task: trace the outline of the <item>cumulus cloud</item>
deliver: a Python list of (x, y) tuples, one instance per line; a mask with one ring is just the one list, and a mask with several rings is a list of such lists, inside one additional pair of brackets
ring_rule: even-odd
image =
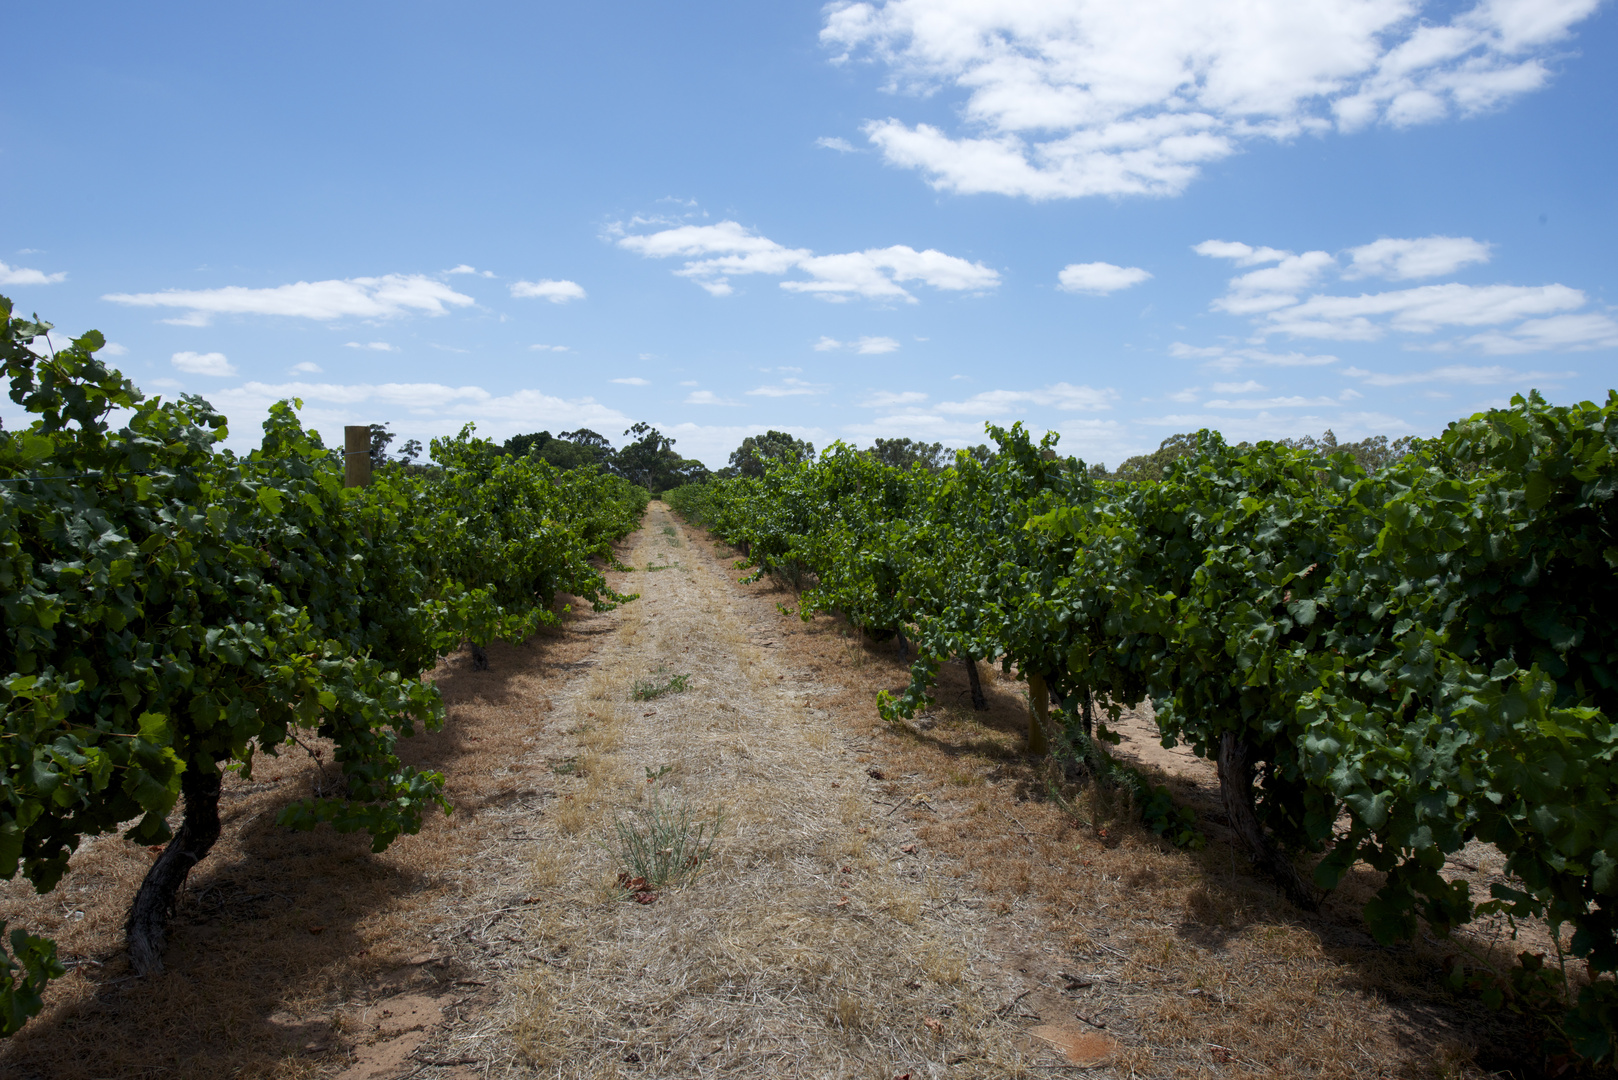
[(171, 358), (172, 365), (179, 370), (192, 374), (215, 376), (229, 376), (237, 374), (237, 370), (228, 360), (225, 354), (217, 352), (201, 353), (189, 351), (175, 352)]
[(1350, 279), (1374, 276), (1397, 280), (1417, 279), (1449, 274), (1467, 265), (1485, 263), (1490, 259), (1491, 245), (1467, 237), (1432, 236), (1418, 239), (1382, 239), (1347, 251), (1351, 264), (1343, 276)]
[[(1352, 295), (1322, 291), (1329, 277), (1356, 278), (1372, 275), (1399, 278), (1430, 276), (1488, 259), (1489, 246), (1469, 238), (1429, 237), (1415, 240), (1386, 239), (1348, 250), (1346, 270), (1334, 255), (1323, 251), (1294, 252), (1224, 241), (1207, 241), (1193, 248), (1200, 254), (1230, 260), (1240, 267), (1269, 264), (1230, 279), (1226, 294), (1212, 301), (1212, 308), (1252, 319), (1259, 338), (1278, 333), (1292, 337), (1348, 341), (1374, 341), (1389, 335), (1432, 335), (1446, 330), (1477, 329), (1482, 333), (1424, 346), (1447, 350), (1466, 348), (1502, 353), (1603, 348), (1618, 344), (1618, 323), (1602, 312), (1579, 312), (1589, 301), (1584, 291), (1564, 285), (1473, 285), (1451, 282)], [(1239, 351), (1215, 347), (1215, 356), (1239, 360)], [(1191, 355), (1198, 350), (1176, 344), (1177, 355)]]
[(895, 351), (900, 348), (900, 343), (894, 338), (882, 336), (869, 336), (860, 338), (853, 344), (856, 352), (862, 354), (883, 354)]
[(1170, 345), (1169, 354), (1175, 358), (1206, 360), (1207, 366), (1217, 371), (1233, 372), (1247, 366), (1277, 367), (1281, 368), (1326, 366), (1338, 362), (1336, 355), (1293, 352), (1287, 353), (1275, 353), (1262, 348), (1218, 346), (1192, 346), (1178, 341)]
[(843, 153), (856, 152), (856, 148), (844, 138), (838, 137), (821, 137), (816, 140), (816, 147), (834, 150)]
[(1362, 380), (1365, 385), (1376, 387), (1393, 387), (1437, 383), (1480, 387), (1523, 383), (1535, 380), (1556, 380), (1570, 377), (1575, 373), (1538, 371), (1521, 372), (1501, 366), (1449, 365), (1420, 372), (1375, 372), (1355, 367), (1344, 369), (1344, 374)]
[(296, 374), (319, 374), (323, 373), (323, 368), (318, 364), (311, 362), (300, 362), (289, 369)]
[(12, 267), (0, 261), (0, 286), (21, 286), (54, 284), (65, 280), (67, 272), (46, 273), (35, 269), (19, 267)]
[(863, 134), (892, 164), (920, 170), (935, 189), (966, 193), (989, 192), (1038, 199), (1127, 194), (1174, 195), (1186, 188), (1204, 164), (1237, 153), (1245, 143), (1382, 124), (1401, 128), (1482, 112), (1548, 83), (1548, 62), (1575, 26), (1599, 7), (1599, 0), (1479, 0), (1466, 8), (1433, 0), (1055, 0), (1011, 4), (979, 0), (840, 0), (828, 6), (821, 39), (840, 62), (857, 55), (887, 67), (889, 90), (929, 94), (945, 88), (964, 92), (958, 133), (890, 117), (866, 122)]
[(1462, 339), (1456, 345), (1460, 347), (1472, 347), (1486, 354), (1501, 355), (1544, 351), (1583, 350), (1599, 348), (1618, 348), (1618, 322), (1607, 315), (1598, 313), (1583, 313), (1526, 320), (1515, 327), (1502, 330), (1492, 330)]
[(763, 386), (747, 391), (747, 395), (777, 398), (785, 397), (818, 395), (828, 388), (825, 384), (816, 384), (788, 376), (778, 384)]
[(297, 283), (269, 288), (228, 287), (202, 290), (168, 290), (152, 293), (118, 293), (103, 295), (103, 300), (133, 306), (181, 309), (188, 314), (168, 321), (183, 325), (206, 325), (212, 315), (225, 314), (277, 315), (327, 321), (348, 318), (387, 319), (410, 313), (444, 315), (449, 308), (474, 305), (473, 299), (428, 276), (396, 275)]
[(850, 342), (844, 342), (823, 335), (813, 346), (815, 351), (828, 351), (850, 349), (860, 354), (872, 355), (889, 353), (898, 350), (902, 344), (894, 338), (883, 336), (864, 336)]
[(586, 293), (583, 287), (572, 281), (543, 279), (537, 282), (523, 281), (514, 282), (510, 287), (510, 294), (516, 298), (531, 298), (546, 299), (553, 303), (564, 304), (574, 300), (586, 299)]
[(496, 275), (491, 271), (480, 271), (473, 267), (467, 264), (461, 264), (444, 272), (448, 275), (460, 275), (464, 274), (475, 275), (487, 278), (492, 278)]
[(363, 343), (355, 341), (346, 342), (346, 347), (371, 351), (388, 352), (399, 351), (398, 347), (387, 342), (376, 341), (367, 343)]
[(693, 390), (684, 400), (686, 404), (726, 406), (736, 406), (742, 403), (726, 399), (722, 399), (713, 392), (708, 390)]
[(101, 355), (109, 357), (116, 357), (126, 355), (128, 351), (127, 347), (119, 343), (113, 342), (108, 342), (100, 352)]
[(1293, 395), (1264, 398), (1215, 399), (1204, 402), (1204, 408), (1258, 411), (1276, 409), (1317, 408), (1330, 408), (1363, 397), (1358, 391), (1347, 389), (1336, 396), (1313, 396)]
[(616, 384), (635, 386), (645, 386), (650, 385), (649, 381), (640, 377), (620, 377), (610, 380)]
[(1122, 267), (1104, 262), (1068, 264), (1058, 275), (1059, 286), (1065, 291), (1095, 295), (1104, 295), (1142, 283), (1153, 276), (1142, 268)]
[(988, 267), (934, 250), (919, 251), (904, 245), (839, 254), (817, 255), (807, 248), (787, 248), (731, 220), (712, 225), (680, 225), (651, 233), (627, 235), (616, 241), (621, 247), (649, 258), (685, 258), (684, 266), (676, 272), (718, 297), (733, 293), (730, 277), (754, 274), (781, 276), (796, 272), (806, 276), (779, 282), (782, 289), (840, 302), (855, 297), (916, 302), (902, 283), (917, 282), (945, 291), (977, 291), (997, 287), (1000, 275)]
[(878, 391), (873, 393), (860, 404), (869, 408), (889, 408), (905, 405), (917, 405), (928, 400), (928, 395), (919, 391), (904, 391), (900, 392)]
[(963, 401), (953, 402), (940, 402), (935, 408), (939, 413), (995, 416), (1023, 410), (1030, 405), (1046, 406), (1069, 411), (1095, 411), (1109, 409), (1119, 396), (1115, 390), (1093, 388), (1086, 385), (1076, 386), (1062, 382), (1038, 390), (1020, 391), (999, 389), (981, 392)]

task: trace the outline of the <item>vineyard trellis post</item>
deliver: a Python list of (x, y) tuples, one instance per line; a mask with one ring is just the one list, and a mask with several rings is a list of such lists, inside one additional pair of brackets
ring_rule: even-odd
[(371, 447), (371, 429), (369, 425), (346, 425), (345, 429), (344, 487), (368, 486), (372, 478)]

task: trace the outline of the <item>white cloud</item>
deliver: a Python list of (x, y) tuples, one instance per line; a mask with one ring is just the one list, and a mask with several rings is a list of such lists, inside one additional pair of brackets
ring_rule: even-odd
[(1251, 393), (1266, 390), (1265, 386), (1253, 380), (1247, 380), (1240, 383), (1215, 383), (1212, 388), (1215, 393), (1229, 395)]
[(726, 406), (736, 406), (742, 403), (720, 398), (710, 390), (694, 390), (684, 399), (686, 404)]
[(468, 274), (480, 276), (486, 278), (492, 278), (496, 276), (493, 272), (485, 270), (481, 271), (467, 264), (461, 264), (451, 269), (444, 272), (448, 275), (455, 275)]
[(1582, 351), (1590, 349), (1618, 347), (1618, 323), (1607, 315), (1598, 313), (1583, 313), (1528, 320), (1509, 330), (1493, 330), (1463, 339), (1459, 344), (1474, 347), (1485, 354), (1502, 355), (1542, 351)]
[(179, 370), (192, 374), (215, 376), (229, 376), (237, 374), (237, 369), (230, 363), (225, 355), (219, 352), (201, 353), (189, 351), (175, 352), (171, 358), (172, 365)]
[(1174, 342), (1168, 351), (1172, 357), (1183, 359), (1202, 359), (1208, 361), (1206, 366), (1214, 370), (1229, 373), (1251, 365), (1267, 367), (1310, 367), (1325, 366), (1338, 362), (1338, 357), (1329, 354), (1273, 353), (1261, 348), (1234, 348), (1223, 346), (1194, 347), (1181, 342)]
[[(1259, 340), (1275, 332), (1297, 338), (1374, 342), (1390, 333), (1427, 336), (1451, 328), (1497, 328), (1467, 338), (1424, 346), (1445, 350), (1468, 348), (1497, 353), (1604, 348), (1618, 344), (1618, 324), (1603, 313), (1575, 313), (1589, 301), (1582, 290), (1559, 284), (1531, 286), (1440, 283), (1359, 295), (1337, 295), (1313, 290), (1330, 275), (1357, 279), (1371, 274), (1399, 278), (1429, 276), (1488, 259), (1489, 245), (1467, 238), (1429, 237), (1418, 239), (1385, 239), (1347, 251), (1351, 265), (1344, 271), (1335, 257), (1323, 251), (1298, 253), (1223, 241), (1207, 241), (1193, 248), (1200, 254), (1229, 259), (1239, 266), (1273, 263), (1230, 279), (1227, 293), (1211, 302), (1214, 309), (1253, 318)], [(1175, 355), (1218, 355), (1229, 361), (1239, 360), (1238, 350), (1195, 350), (1177, 343)]]
[(398, 347), (389, 343), (378, 341), (366, 343), (351, 341), (346, 343), (346, 347), (371, 351), (390, 352), (399, 351)]
[(1558, 284), (1539, 286), (1477, 286), (1449, 283), (1357, 296), (1320, 295), (1267, 312), (1264, 329), (1294, 336), (1347, 340), (1377, 340), (1390, 329), (1406, 333), (1428, 333), (1450, 326), (1487, 326), (1575, 309), (1584, 305), (1587, 297), (1579, 290)]
[(912, 302), (916, 299), (901, 283), (917, 281), (944, 291), (973, 291), (997, 287), (1000, 275), (990, 268), (931, 249), (919, 251), (904, 245), (817, 257), (810, 249), (789, 249), (731, 220), (714, 225), (681, 225), (652, 233), (623, 236), (618, 245), (649, 258), (683, 257), (688, 261), (675, 274), (691, 279), (715, 297), (733, 294), (730, 277), (758, 273), (779, 277), (797, 271), (808, 277), (779, 282), (781, 289), (812, 294), (828, 300), (843, 301), (855, 296)]
[(1105, 295), (1143, 282), (1153, 277), (1147, 270), (1132, 267), (1128, 268), (1104, 262), (1068, 264), (1058, 275), (1059, 286), (1066, 291), (1098, 295)]
[(649, 361), (658, 359), (657, 354), (647, 353), (638, 353), (638, 359), (642, 361)]
[(0, 261), (0, 286), (18, 286), (54, 284), (66, 280), (66, 272), (47, 273), (34, 269), (10, 266)]
[(856, 352), (862, 354), (883, 354), (895, 351), (900, 348), (900, 343), (894, 338), (882, 336), (869, 336), (859, 338), (854, 344)]
[(1445, 275), (1467, 265), (1489, 262), (1491, 245), (1466, 237), (1431, 236), (1418, 239), (1382, 239), (1347, 251), (1352, 263), (1343, 276), (1347, 279), (1377, 276), (1395, 280), (1404, 280)]
[(543, 279), (537, 282), (517, 281), (510, 286), (510, 294), (516, 298), (533, 298), (546, 299), (553, 303), (562, 304), (587, 298), (583, 287), (572, 281)]
[(1309, 397), (1296, 395), (1257, 399), (1217, 399), (1203, 402), (1205, 408), (1227, 409), (1256, 411), (1274, 409), (1317, 408), (1330, 408), (1363, 396), (1356, 391), (1349, 389), (1341, 392), (1338, 397), (1321, 396)]
[(844, 138), (838, 137), (822, 137), (817, 139), (815, 145), (821, 148), (829, 149), (844, 153), (856, 152), (856, 148)]
[(100, 352), (103, 356), (116, 357), (126, 355), (128, 351), (127, 347), (119, 343), (113, 342), (108, 342)]
[(1001, 415), (1015, 411), (1023, 411), (1029, 404), (1074, 411), (1095, 411), (1109, 409), (1119, 396), (1115, 390), (1076, 386), (1063, 382), (1037, 390), (1029, 391), (995, 390), (981, 392), (961, 402), (940, 402), (935, 411), (951, 414), (973, 414), (983, 416)]
[(529, 347), (531, 351), (537, 351), (542, 352), (546, 351), (559, 352), (565, 352), (570, 351), (568, 346), (543, 344), (534, 344)]
[(649, 381), (640, 377), (621, 377), (610, 380), (616, 384), (635, 386), (645, 386), (650, 385)]
[(852, 349), (857, 353), (870, 355), (890, 353), (901, 348), (901, 343), (894, 338), (883, 336), (865, 336), (846, 343), (823, 335), (813, 346), (814, 351), (831, 351), (846, 348)]
[(323, 373), (323, 368), (318, 364), (311, 362), (300, 362), (289, 369), (296, 374), (319, 374)]
[(104, 300), (134, 306), (176, 308), (189, 314), (165, 321), (181, 325), (205, 325), (213, 314), (278, 315), (328, 321), (348, 317), (377, 319), (392, 318), (412, 311), (437, 316), (447, 313), (446, 304), (459, 307), (474, 305), (474, 300), (427, 276), (395, 275), (298, 283), (268, 288), (227, 287), (203, 290), (174, 290), (135, 294), (119, 293), (103, 295)]
[(928, 395), (918, 391), (906, 391), (900, 392), (878, 391), (873, 393), (860, 404), (869, 408), (888, 408), (904, 405), (915, 405), (928, 400)]
[(791, 377), (783, 379), (779, 384), (759, 387), (745, 392), (750, 396), (761, 396), (773, 398), (816, 395), (824, 392), (827, 388), (825, 384), (815, 384)]
[(1500, 366), (1450, 365), (1425, 371), (1392, 373), (1374, 372), (1354, 367), (1346, 368), (1343, 374), (1361, 379), (1365, 385), (1377, 387), (1392, 387), (1431, 383), (1472, 386), (1492, 386), (1536, 380), (1569, 378), (1575, 373), (1539, 371), (1520, 372)]
[(700, 384), (695, 380), (682, 380), (679, 385), (687, 387), (694, 387)]
[(1480, 112), (1545, 85), (1551, 74), (1546, 64), (1575, 25), (1597, 9), (1600, 0), (1483, 0), (1460, 10), (1436, 0), (1051, 0), (997, 4), (981, 0), (839, 0), (827, 6), (821, 39), (842, 61), (857, 53), (888, 67), (890, 89), (929, 94), (946, 87), (965, 92), (961, 134), (893, 118), (868, 121), (863, 132), (892, 164), (921, 170), (937, 190), (991, 192), (1037, 199), (1126, 194), (1177, 195), (1204, 164), (1228, 156), (1253, 140), (1352, 130), (1375, 122), (1400, 128)]

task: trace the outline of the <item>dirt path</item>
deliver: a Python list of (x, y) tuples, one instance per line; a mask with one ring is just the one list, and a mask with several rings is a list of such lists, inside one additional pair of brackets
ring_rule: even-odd
[[(535, 823), (529, 901), (506, 917), (533, 961), (514, 976), (499, 1017), (502, 1030), (479, 1047), (479, 1054), (563, 1076), (777, 1076), (1014, 1075), (1037, 1050), (1007, 1018), (1002, 987), (982, 966), (991, 916), (980, 898), (920, 854), (910, 820), (892, 812), (909, 801), (886, 796), (861, 759), (873, 749), (815, 704), (822, 688), (784, 665), (777, 626), (753, 627), (736, 605), (725, 569), (656, 503), (629, 557), (642, 600), (621, 610), (585, 684), (558, 705), (536, 747), (556, 768), (553, 802)], [(694, 880), (638, 903), (617, 885), (628, 864), (601, 840), (655, 799), (721, 825), (714, 859)], [(634, 688), (663, 685), (688, 679), (685, 690), (635, 702)]]

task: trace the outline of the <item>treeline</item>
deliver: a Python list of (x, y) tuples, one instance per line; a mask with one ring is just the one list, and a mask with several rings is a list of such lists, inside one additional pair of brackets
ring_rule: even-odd
[[(802, 613), (832, 612), (917, 650), (908, 690), (879, 704), (890, 719), (922, 709), (941, 663), (993, 659), (1029, 683), (1031, 752), (1061, 743), (1095, 756), (1106, 714), (1151, 699), (1166, 746), (1181, 742), (1218, 763), (1226, 814), (1254, 857), (1300, 906), (1312, 907), (1360, 862), (1384, 874), (1384, 885), (1363, 910), (1368, 929), (1382, 942), (1447, 931), (1482, 914), (1546, 920), (1568, 951), (1499, 971), (1459, 958), (1448, 971), (1453, 986), (1547, 1017), (1564, 1052), (1610, 1060), (1618, 1008), (1618, 674), (1618, 392), (1603, 405), (1551, 406), (1537, 395), (1452, 423), (1440, 437), (1415, 443), (1336, 446), (1331, 438), (1232, 446), (1211, 430), (1173, 440), (1129, 482), (1110, 479), (1020, 429), (991, 429), (997, 449), (984, 457), (958, 451), (949, 467), (896, 469), (838, 443), (813, 462), (775, 462), (758, 475), (688, 486), (670, 494), (671, 505), (746, 551), (757, 573), (778, 573), (803, 584)], [(1475, 837), (1500, 848), (1510, 881), (1480, 898), (1443, 873), (1446, 858)], [(1193, 839), (1182, 816), (1155, 805), (1155, 827), (1173, 840)]]
[[(12, 317), (11, 303), (0, 296), (0, 356), (13, 400), (34, 418), (25, 430), (0, 432), (0, 876), (23, 874), (42, 893), (56, 886), (81, 838), (118, 830), (145, 845), (165, 844), (132, 903), (126, 931), (136, 973), (160, 971), (168, 915), (187, 874), (217, 840), (222, 773), (231, 768), (250, 778), (258, 754), (278, 755), (293, 745), (300, 730), (332, 739), (342, 792), (298, 801), (281, 811), (282, 826), (368, 832), (378, 852), (445, 803), (442, 775), (405, 766), (394, 751), (399, 738), (442, 724), (444, 704), (423, 673), (465, 641), (517, 640), (559, 620), (558, 597), (570, 594), (601, 610), (630, 599), (609, 588), (601, 568), (614, 563), (613, 542), (637, 527), (649, 495), (624, 478), (510, 455), (470, 433), (433, 441), (428, 463), (385, 462), (367, 487), (343, 487), (343, 456), (301, 425), (291, 402), (272, 406), (260, 447), (242, 456), (222, 448), (226, 420), (199, 397), (150, 399), (96, 357), (105, 340), (93, 330), (54, 352), (46, 345), (48, 324)], [(17, 928), (0, 952), (0, 1034), (11, 1034), (41, 1008), (45, 982), (63, 973), (54, 944)], [(177, 832), (167, 821), (178, 804), (184, 809)]]

